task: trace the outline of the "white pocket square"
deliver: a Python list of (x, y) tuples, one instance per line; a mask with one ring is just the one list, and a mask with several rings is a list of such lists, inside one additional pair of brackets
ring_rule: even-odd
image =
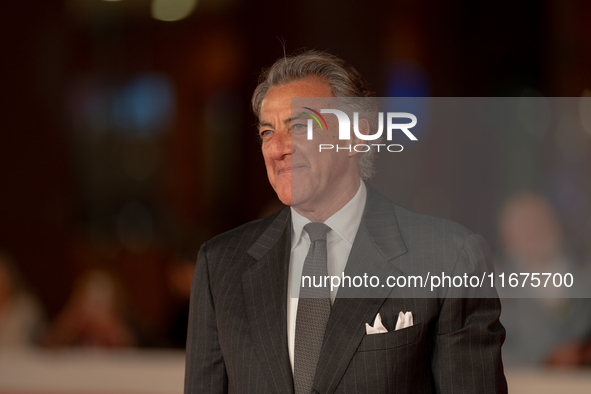
[[(387, 333), (389, 331), (383, 326), (380, 314), (378, 313), (376, 316), (373, 327), (366, 323), (366, 333), (367, 335), (383, 333)], [(413, 325), (413, 317), (411, 312), (405, 312), (407, 313), (400, 312), (396, 323), (395, 330), (409, 327)]]
[(399, 314), (397, 322), (395, 328), (395, 330), (397, 330), (409, 327), (413, 325), (413, 317), (411, 312), (409, 312), (403, 313), (402, 310)]
[(384, 327), (382, 323), (380, 314), (378, 313), (375, 318), (374, 325), (373, 327), (366, 323), (366, 334), (368, 335), (372, 334), (385, 333), (389, 331)]

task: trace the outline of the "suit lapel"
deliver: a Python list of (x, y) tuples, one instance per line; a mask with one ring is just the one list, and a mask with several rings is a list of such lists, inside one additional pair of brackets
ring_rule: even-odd
[[(386, 286), (364, 287), (340, 288), (331, 313), (325, 334), (325, 338), (316, 373), (313, 387), (320, 393), (333, 393), (336, 389), (355, 353), (365, 333), (365, 323), (371, 323), (392, 289)], [(362, 221), (351, 250), (344, 274), (352, 279), (356, 276), (362, 277), (367, 273), (367, 280), (373, 276), (377, 276), (383, 285), (389, 276), (398, 276), (401, 272), (391, 260), (405, 253), (406, 248), (402, 239), (391, 203), (367, 184), (367, 199)]]
[(291, 235), (290, 209), (286, 207), (251, 247), (248, 252), (257, 262), (244, 272), (242, 276), (242, 282), (250, 332), (253, 341), (270, 387), (279, 393), (293, 393), (293, 382), (287, 344), (287, 325), (286, 312), (288, 271), (290, 255)]

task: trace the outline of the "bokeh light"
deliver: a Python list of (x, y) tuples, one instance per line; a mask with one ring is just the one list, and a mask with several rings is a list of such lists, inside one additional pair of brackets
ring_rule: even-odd
[(153, 0), (151, 6), (151, 11), (152, 17), (158, 20), (170, 22), (171, 21), (177, 21), (185, 18), (191, 14), (197, 4), (197, 0)]

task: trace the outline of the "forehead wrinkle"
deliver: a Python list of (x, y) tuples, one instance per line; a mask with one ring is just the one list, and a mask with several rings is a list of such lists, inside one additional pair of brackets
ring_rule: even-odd
[(296, 115), (296, 116), (285, 119), (283, 122), (285, 125), (289, 125), (295, 120), (297, 120), (303, 117), (304, 117), (304, 113), (302, 112)]

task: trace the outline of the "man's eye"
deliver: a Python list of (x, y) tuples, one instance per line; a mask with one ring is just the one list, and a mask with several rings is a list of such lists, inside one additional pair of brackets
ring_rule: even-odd
[(300, 132), (305, 131), (307, 130), (307, 126), (303, 124), (292, 124), (291, 127), (291, 131), (294, 132)]
[(260, 131), (260, 135), (262, 139), (263, 138), (271, 134), (272, 132), (272, 130), (264, 130)]

